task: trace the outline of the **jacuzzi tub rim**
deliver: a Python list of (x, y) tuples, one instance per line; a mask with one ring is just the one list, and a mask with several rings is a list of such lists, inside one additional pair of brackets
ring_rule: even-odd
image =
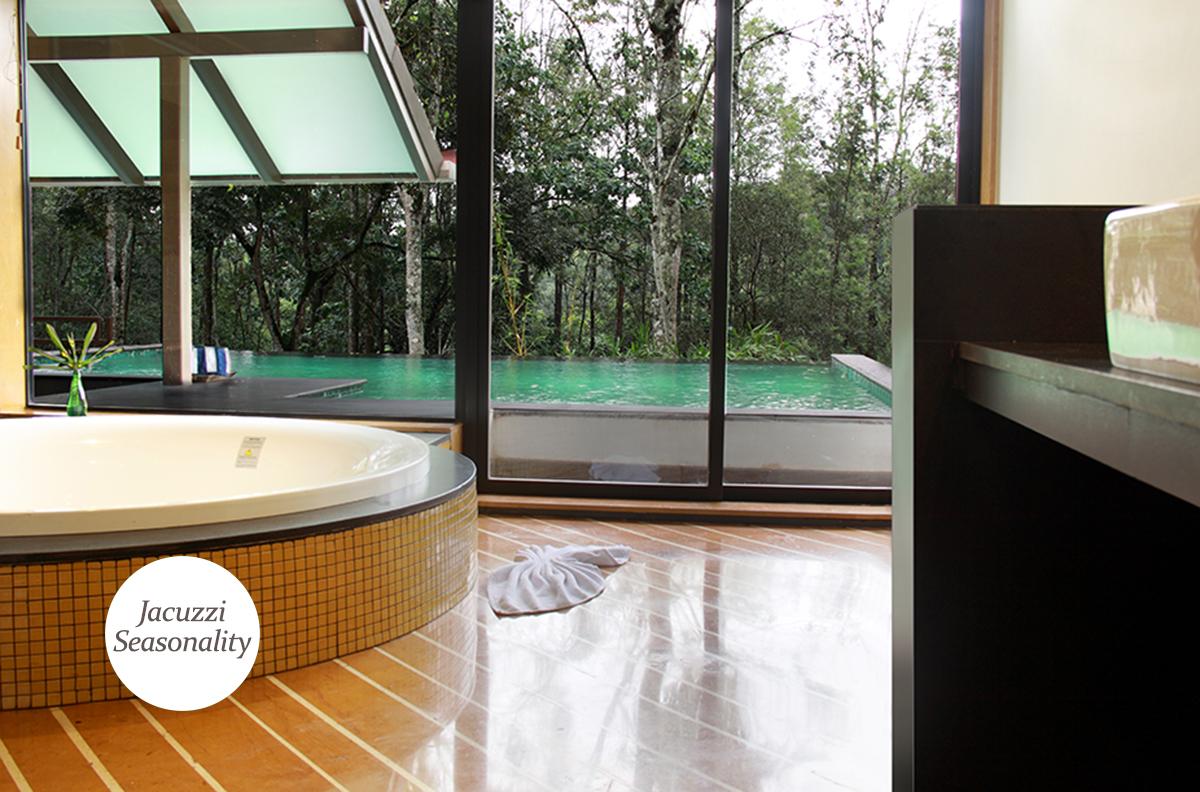
[(476, 467), (469, 458), (442, 448), (429, 447), (428, 474), (424, 480), (384, 495), (305, 511), (225, 522), (123, 531), (0, 537), (0, 564), (9, 565), (80, 560), (105, 560), (148, 555), (174, 555), (296, 539), (319, 534), (332, 534), (430, 509), (460, 495), (476, 483)]
[[(290, 505), (280, 512), (278, 504), (299, 495), (327, 500), (334, 494), (349, 489), (359, 500), (375, 497), (368, 493), (388, 484), (391, 479), (428, 471), (428, 444), (405, 434), (351, 424), (336, 429), (363, 436), (373, 434), (386, 436), (392, 448), (408, 446), (418, 448), (423, 452), (419, 459), (407, 459), (400, 465), (308, 486), (286, 486), (264, 491), (254, 491), (231, 495), (194, 497), (185, 501), (136, 505), (118, 505), (96, 509), (38, 509), (5, 513), (19, 522), (68, 521), (111, 519), (114, 513), (142, 527), (128, 530), (149, 530), (178, 527), (174, 525), (152, 524), (165, 519), (163, 512), (178, 512), (177, 520), (194, 519), (193, 512), (235, 509), (264, 517), (289, 513)], [(261, 431), (280, 428), (284, 431), (324, 432), (330, 430), (330, 422), (307, 422), (287, 417), (255, 417), (224, 415), (215, 417), (226, 424)], [(146, 416), (117, 416), (98, 425), (111, 429), (122, 421), (138, 430), (146, 424)], [(210, 519), (184, 523), (198, 526), (221, 522), (240, 521), (236, 516), (231, 519)], [(72, 419), (63, 417), (53, 419), (57, 429), (74, 426)], [(67, 532), (110, 534), (114, 531), (75, 530)], [(184, 421), (195, 425), (197, 418), (185, 416)], [(38, 535), (34, 533), (22, 533), (13, 538)]]

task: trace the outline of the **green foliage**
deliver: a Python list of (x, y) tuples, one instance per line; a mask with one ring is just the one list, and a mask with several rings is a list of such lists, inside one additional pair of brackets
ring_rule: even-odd
[[(73, 334), (68, 334), (65, 345), (53, 325), (46, 323), (45, 328), (49, 339), (54, 346), (54, 350), (44, 350), (32, 347), (28, 350), (34, 357), (34, 361), (26, 368), (64, 370), (74, 372), (80, 372), (89, 369), (92, 365), (122, 352), (123, 348), (115, 346), (114, 340), (109, 340), (105, 345), (94, 351), (90, 349), (98, 329), (97, 323), (92, 322), (80, 344)], [(36, 358), (42, 358), (41, 363)]]
[(625, 351), (625, 356), (632, 359), (647, 359), (655, 357), (655, 349), (652, 337), (651, 326), (647, 323), (637, 325)]
[(727, 352), (728, 359), (732, 361), (803, 362), (808, 362), (810, 357), (801, 343), (784, 339), (783, 334), (766, 323), (745, 329), (731, 328), (728, 341)]
[[(730, 360), (821, 360), (838, 351), (890, 359), (890, 230), (892, 217), (914, 203), (947, 203), (953, 194), (957, 100), (957, 37), (955, 29), (917, 21), (900, 46), (885, 45), (881, 30), (903, 6), (868, 0), (828, 0), (814, 17), (786, 25), (767, 16), (782, 6), (737, 2), (729, 279)], [(712, 146), (711, 48), (707, 31), (688, 31), (680, 54), (681, 108), (697, 108), (679, 156), (680, 258), (675, 349), (654, 349), (655, 283), (651, 260), (653, 176), (659, 141), (652, 94), (659, 61), (646, 16), (668, 0), (561, 0), (521, 12), (516, 3), (497, 3), (495, 55), (495, 202), (493, 352), (505, 355), (651, 358), (665, 354), (705, 359), (711, 326)], [(193, 192), (194, 334), (198, 342), (255, 350), (337, 354), (407, 353), (405, 257), (406, 229), (399, 185), (200, 187)], [(36, 188), (32, 207), (35, 314), (109, 316), (121, 343), (154, 343), (160, 339), (161, 235), (157, 191), (120, 188)], [(392, 0), (384, 4), (441, 146), (456, 146), (456, 1)], [(454, 352), (455, 185), (426, 187), (421, 280), (424, 345), (430, 355)], [(683, 17), (696, 20), (700, 0), (683, 0)], [(791, 67), (798, 57), (809, 61), (808, 74)]]
[(505, 309), (504, 317), (507, 322), (505, 345), (512, 356), (519, 358), (527, 357), (529, 351), (526, 343), (529, 314), (527, 307), (529, 294), (521, 294), (520, 283), (514, 272), (515, 261), (511, 244), (507, 240), (503, 215), (496, 213), (493, 220), (495, 265), (498, 271), (493, 275), (493, 285), (497, 287)]

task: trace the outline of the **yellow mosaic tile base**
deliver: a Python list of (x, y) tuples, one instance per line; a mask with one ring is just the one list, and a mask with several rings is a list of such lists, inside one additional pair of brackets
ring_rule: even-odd
[[(475, 588), (477, 499), (473, 489), (435, 507), (397, 519), (323, 535), (196, 553), (225, 567), (243, 582), (257, 605), (261, 626), (260, 650), (251, 677), (285, 671), (369, 648), (414, 630), (447, 611)], [(138, 568), (162, 556), (141, 556), (122, 559), (0, 566), (0, 709), (40, 707), (131, 697), (109, 665), (104, 646), (104, 624), (107, 608), (121, 583)]]

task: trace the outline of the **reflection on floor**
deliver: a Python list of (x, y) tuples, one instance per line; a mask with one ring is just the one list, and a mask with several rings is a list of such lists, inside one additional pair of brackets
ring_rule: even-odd
[[(186, 789), (268, 790), (281, 789), (552, 790), (884, 790), (890, 787), (890, 545), (887, 531), (759, 528), (585, 520), (483, 517), (479, 525), (480, 593), (419, 632), (369, 651), (308, 668), (248, 682), (224, 703), (196, 713), (173, 713), (126, 701), (0, 714), (0, 790)], [(630, 563), (611, 575), (605, 594), (568, 612), (499, 620), (481, 596), (487, 570), (507, 561), (524, 544), (602, 543), (627, 543), (635, 549)]]

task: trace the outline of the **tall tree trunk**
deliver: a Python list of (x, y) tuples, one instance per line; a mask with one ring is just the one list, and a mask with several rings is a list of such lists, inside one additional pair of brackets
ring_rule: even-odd
[(267, 322), (268, 329), (277, 349), (291, 352), (291, 348), (282, 330), (278, 304), (273, 302), (268, 290), (264, 271), (262, 266), (261, 257), (264, 229), (261, 219), (252, 242), (242, 237), (238, 237), (248, 256), (253, 280), (261, 311)]
[(554, 277), (554, 306), (553, 313), (554, 335), (556, 350), (561, 351), (563, 344), (562, 324), (563, 312), (563, 285), (561, 267), (555, 270)]
[(589, 354), (593, 354), (595, 350), (596, 334), (596, 313), (595, 302), (597, 271), (597, 264), (593, 256), (589, 263), (588, 272), (589, 290), (588, 294), (589, 316)]
[[(587, 276), (590, 265), (590, 261), (592, 254), (588, 253), (588, 263), (585, 263), (584, 269), (580, 283), (578, 307), (578, 326), (576, 332), (574, 350), (575, 354), (582, 350), (583, 346), (583, 335), (586, 322), (586, 315), (588, 304), (588, 289)], [(576, 313), (572, 310), (572, 314)]]
[(423, 356), (425, 352), (425, 330), (422, 306), (423, 240), (424, 222), (428, 204), (425, 186), (402, 186), (399, 191), (400, 201), (403, 209), (405, 226), (405, 316), (408, 350), (408, 354)]
[(654, 293), (651, 307), (653, 340), (660, 352), (675, 353), (677, 345), (677, 293), (681, 263), (682, 239), (681, 208), (677, 197), (671, 195), (676, 192), (668, 185), (657, 185), (652, 198), (653, 217), (651, 231), (652, 272), (654, 281)]
[(136, 224), (130, 219), (118, 264), (119, 284), (119, 310), (117, 320), (114, 325), (114, 337), (124, 342), (128, 320), (130, 302), (129, 298), (131, 279), (131, 272)]
[[(742, 138), (742, 121), (740, 113), (742, 47), (742, 13), (747, 3), (742, 0), (733, 0), (733, 28), (732, 33), (734, 52), (731, 79), (731, 117), (732, 135), (731, 148), (734, 153), (740, 149)], [(742, 181), (741, 165), (745, 158), (733, 156), (731, 179), (735, 185)]]
[(615, 344), (615, 348), (614, 352), (619, 355), (622, 351), (624, 347), (623, 341), (624, 333), (624, 316), (625, 286), (622, 275), (618, 273), (618, 279), (616, 297), (614, 334)]
[(105, 229), (104, 262), (109, 301), (109, 321), (113, 329), (113, 336), (117, 335), (116, 328), (120, 311), (120, 288), (118, 280), (117, 217), (113, 190), (106, 191), (105, 200)]
[(201, 335), (204, 345), (216, 345), (214, 329), (215, 321), (215, 296), (216, 244), (209, 244), (206, 248), (203, 266), (201, 289)]
[(379, 277), (380, 281), (377, 290), (376, 321), (376, 352), (382, 354), (387, 350), (386, 300), (386, 277), (384, 273), (380, 273)]
[(352, 280), (347, 277), (346, 284), (347, 314), (346, 337), (346, 353), (352, 355), (357, 353), (356, 335), (357, 331), (357, 290)]
[(681, 204), (684, 188), (679, 162), (686, 141), (687, 113), (683, 97), (681, 52), (683, 28), (682, 11), (685, 0), (654, 0), (649, 22), (655, 53), (653, 96), (655, 112), (655, 149), (651, 171), (651, 252), (654, 295), (652, 306), (652, 331), (654, 344), (662, 353), (677, 354), (677, 296), (682, 250), (682, 221)]
[[(399, 195), (404, 215), (405, 231), (405, 319), (408, 354), (422, 356), (426, 355), (425, 334), (425, 321), (423, 309), (423, 249), (425, 224), (428, 219), (431, 201), (430, 188), (422, 184), (399, 187)], [(437, 14), (430, 14), (430, 25), (426, 37), (429, 46), (428, 63), (432, 65), (430, 94), (426, 101), (427, 116), (431, 124), (433, 137), (437, 139), (441, 116), (441, 97), (443, 89), (442, 59), (439, 44), (441, 40), (436, 29)]]

